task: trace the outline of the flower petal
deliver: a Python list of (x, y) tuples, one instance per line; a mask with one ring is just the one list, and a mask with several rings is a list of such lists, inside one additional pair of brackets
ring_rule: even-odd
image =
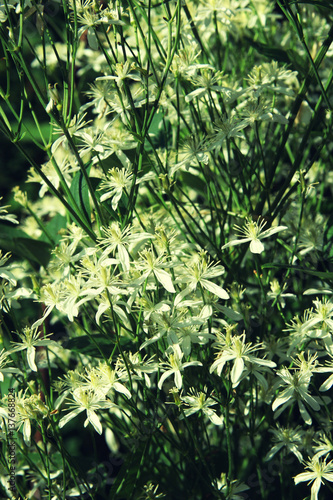
[(102, 434), (102, 426), (100, 421), (97, 415), (94, 411), (90, 410), (87, 410), (87, 416), (89, 421), (93, 426), (97, 433)]
[(27, 350), (27, 359), (29, 366), (31, 370), (37, 372), (37, 367), (35, 363), (35, 354), (36, 350), (35, 347), (31, 346), (29, 346)]
[(224, 300), (226, 300), (230, 298), (227, 292), (221, 287), (205, 279), (200, 279), (200, 284), (206, 289), (215, 295)]
[(253, 253), (257, 254), (261, 254), (264, 250), (264, 246), (259, 239), (255, 239), (251, 241), (250, 246), (250, 251)]
[(160, 269), (154, 269), (154, 274), (159, 282), (163, 285), (164, 288), (171, 293), (175, 293), (176, 291), (173, 285), (171, 276), (165, 271)]

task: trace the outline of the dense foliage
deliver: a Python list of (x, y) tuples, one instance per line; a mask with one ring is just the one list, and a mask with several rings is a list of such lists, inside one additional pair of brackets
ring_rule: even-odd
[(332, 74), (333, 9), (329, 1), (249, 0), (103, 0), (1, 0), (0, 5), (1, 70), (0, 87), (0, 131), (25, 168), (24, 181), (13, 189), (0, 206), (0, 344), (1, 416), (0, 495), (4, 498), (172, 499), (330, 499), (333, 489), (332, 387), (333, 383), (333, 273)]

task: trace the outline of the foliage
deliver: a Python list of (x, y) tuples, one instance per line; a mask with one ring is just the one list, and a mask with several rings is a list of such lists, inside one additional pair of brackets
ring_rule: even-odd
[(332, 223), (332, 67), (333, 13), (331, 3), (257, 0), (126, 1), (66, 0), (4, 0), (0, 2), (2, 58), (0, 125), (2, 134), (22, 156), (27, 174), (23, 184), (14, 188), (0, 209), (1, 443), (1, 494), (2, 498), (181, 499), (267, 499), (330, 498), (332, 491), (332, 400), (330, 393), (333, 384)]

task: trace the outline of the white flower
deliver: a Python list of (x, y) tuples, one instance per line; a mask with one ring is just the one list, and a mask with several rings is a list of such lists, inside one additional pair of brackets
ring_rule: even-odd
[(228, 485), (226, 473), (222, 473), (220, 478), (217, 482), (217, 486), (227, 500), (243, 500), (244, 496), (241, 494), (245, 491), (250, 489), (246, 484), (242, 483), (237, 480), (232, 481)]
[[(6, 209), (10, 206), (0, 206), (0, 219), (2, 219), (16, 224), (20, 223), (16, 220), (16, 216), (11, 214), (8, 214), (8, 212)], [(0, 197), (0, 201), (2, 198), (3, 197)]]
[[(210, 374), (216, 369), (219, 376), (220, 375), (226, 362), (234, 360), (232, 371), (231, 369), (231, 380), (233, 387), (237, 387), (240, 382), (242, 374), (246, 367), (245, 362), (261, 365), (267, 367), (275, 367), (276, 365), (274, 362), (269, 360), (258, 358), (251, 353), (263, 348), (261, 344), (252, 346), (252, 343), (245, 343), (245, 333), (241, 334), (243, 335), (231, 337), (227, 344), (219, 351), (217, 358), (210, 368)], [(220, 345), (217, 342), (216, 345)]]
[(304, 433), (299, 426), (294, 429), (288, 427), (284, 428), (277, 424), (277, 429), (271, 429), (269, 430), (274, 436), (272, 440), (275, 443), (266, 456), (264, 460), (267, 461), (271, 460), (276, 453), (280, 452), (280, 450), (285, 449), (289, 453), (293, 453), (298, 459), (301, 462), (303, 458), (299, 450), (302, 445), (302, 438), (304, 437)]
[(198, 258), (193, 264), (185, 266), (185, 271), (184, 276), (179, 279), (180, 282), (188, 284), (186, 288), (176, 296), (175, 303), (176, 307), (182, 300), (186, 296), (197, 289), (198, 285), (224, 300), (230, 299), (228, 293), (221, 287), (209, 280), (218, 276), (224, 273), (224, 267), (220, 265), (215, 265), (208, 260), (205, 252), (201, 252), (198, 256)]
[(163, 374), (160, 379), (158, 383), (158, 387), (161, 391), (164, 381), (170, 376), (174, 375), (174, 381), (177, 388), (181, 390), (182, 384), (182, 377), (181, 373), (186, 367), (193, 366), (202, 366), (202, 363), (198, 361), (194, 361), (182, 363), (182, 359), (184, 354), (181, 350), (179, 344), (172, 345), (173, 353), (168, 355), (168, 363), (162, 363), (161, 367), (169, 368)]
[(70, 406), (75, 408), (71, 411), (59, 421), (59, 427), (61, 428), (82, 412), (86, 411), (87, 418), (84, 424), (85, 428), (90, 422), (98, 434), (102, 434), (102, 425), (96, 413), (96, 410), (116, 407), (116, 405), (107, 399), (101, 394), (97, 394), (93, 391), (81, 387), (73, 391), (73, 396), (74, 402), (72, 402)]
[(57, 345), (55, 341), (53, 341), (48, 338), (51, 334), (40, 338), (38, 328), (39, 327), (25, 327), (22, 333), (17, 333), (21, 339), (23, 341), (19, 343), (13, 342), (14, 348), (9, 352), (15, 352), (27, 349), (27, 358), (28, 364), (31, 370), (37, 372), (37, 367), (35, 361), (36, 347), (43, 346), (53, 345)]
[(295, 485), (299, 484), (300, 482), (309, 481), (308, 485), (313, 482), (311, 489), (311, 500), (318, 500), (318, 495), (323, 479), (327, 481), (333, 482), (333, 461), (326, 463), (328, 455), (322, 462), (317, 456), (315, 456), (307, 462), (306, 468), (310, 472), (305, 472), (301, 473), (294, 477)]
[(146, 232), (132, 233), (132, 228), (128, 226), (122, 229), (119, 223), (114, 221), (107, 227), (102, 227), (102, 229), (104, 236), (99, 239), (99, 245), (104, 248), (103, 257), (111, 253), (115, 254), (117, 250), (117, 256), (121, 264), (124, 271), (128, 272), (130, 268), (130, 259), (127, 247), (132, 244), (143, 242), (154, 237), (152, 234)]
[(176, 293), (172, 281), (172, 277), (162, 268), (169, 267), (169, 263), (165, 262), (165, 259), (162, 255), (155, 257), (153, 250), (147, 249), (140, 253), (141, 260), (135, 263), (135, 267), (143, 271), (143, 273), (140, 278), (139, 278), (132, 283), (135, 285), (139, 285), (143, 283), (152, 273), (166, 290), (171, 293)]
[[(40, 395), (34, 394), (28, 397), (27, 394), (28, 389), (23, 393), (22, 389), (15, 394), (15, 420), (16, 432), (18, 432), (23, 425), (23, 438), (26, 445), (30, 447), (31, 441), (31, 421), (35, 420), (40, 424), (42, 420), (48, 416), (49, 410), (45, 403), (41, 399)], [(8, 407), (8, 399), (6, 396), (2, 401), (6, 401), (7, 408), (0, 407), (0, 415), (11, 422), (13, 421), (10, 410)]]
[(118, 204), (124, 191), (125, 191), (131, 188), (133, 175), (129, 168), (125, 169), (126, 168), (120, 169), (116, 167), (108, 170), (107, 179), (103, 179), (99, 185), (98, 190), (108, 190), (101, 196), (100, 201), (103, 202), (112, 197), (112, 209), (117, 211)]
[(247, 221), (244, 227), (234, 226), (239, 232), (245, 234), (240, 239), (236, 239), (229, 242), (222, 247), (223, 249), (245, 243), (250, 242), (250, 252), (260, 254), (264, 251), (264, 246), (261, 241), (261, 240), (266, 238), (278, 232), (288, 229), (286, 226), (280, 226), (272, 227), (264, 231), (263, 229), (267, 222), (261, 218), (258, 219), (258, 222), (247, 218), (246, 221)]
[(304, 328), (309, 329), (314, 327), (315, 325), (318, 330), (318, 324), (322, 330), (326, 329), (333, 330), (333, 302), (325, 298), (321, 300), (317, 299), (312, 302), (315, 306), (315, 311), (311, 311), (311, 318), (305, 323)]
[(128, 61), (124, 63), (115, 63), (115, 75), (117, 76), (112, 75), (108, 75), (96, 78), (96, 81), (103, 80), (114, 80), (119, 88), (124, 87), (124, 79), (128, 79), (136, 81), (141, 81), (140, 75), (132, 72), (136, 70), (135, 64)]
[(312, 420), (310, 415), (306, 409), (303, 401), (311, 407), (314, 411), (318, 411), (320, 407), (319, 401), (309, 394), (308, 389), (311, 377), (311, 372), (308, 370), (297, 370), (292, 374), (287, 368), (283, 368), (276, 374), (282, 378), (283, 382), (287, 387), (282, 391), (274, 401), (272, 407), (274, 413), (279, 407), (279, 409), (275, 415), (275, 419), (287, 408), (295, 402), (297, 402), (301, 416), (307, 425), (311, 425)]
[(180, 169), (183, 165), (188, 171), (190, 165), (197, 165), (201, 163), (208, 164), (209, 158), (208, 154), (206, 152), (207, 148), (206, 147), (205, 141), (198, 138), (192, 135), (183, 142), (180, 153), (182, 159), (170, 168), (169, 176), (172, 177), (176, 171)]
[(330, 361), (326, 361), (326, 362), (325, 366), (321, 366), (315, 369), (316, 372), (325, 373), (331, 373), (331, 375), (327, 378), (325, 382), (324, 381), (320, 387), (319, 386), (319, 391), (322, 392), (329, 390), (332, 387), (333, 383), (333, 357), (331, 353), (329, 353), (330, 359), (331, 357)]
[[(183, 401), (191, 408), (184, 409), (184, 415), (187, 417), (193, 414), (201, 411), (205, 416), (207, 416), (214, 425), (223, 425), (223, 417), (219, 417), (216, 413), (216, 411), (210, 408), (218, 403), (208, 396), (203, 392), (194, 391), (196, 390), (192, 387), (189, 391), (189, 395), (181, 397), (182, 401)], [(206, 386), (203, 390), (207, 391)]]
[(282, 289), (277, 279), (273, 277), (273, 279), (270, 283), (271, 291), (267, 293), (267, 300), (273, 300), (274, 302), (273, 306), (276, 302), (279, 302), (282, 308), (284, 308), (286, 304), (285, 298), (287, 297), (292, 298), (290, 297), (294, 298), (297, 296), (291, 293), (285, 293), (285, 289), (287, 288), (287, 284), (284, 284)]
[(0, 277), (6, 279), (11, 285), (15, 286), (17, 282), (15, 277), (11, 271), (9, 270), (9, 266), (4, 266), (4, 264), (8, 261), (11, 256), (10, 252), (5, 254), (4, 256), (1, 249), (0, 252)]
[(13, 368), (9, 367), (5, 368), (9, 360), (5, 359), (7, 358), (9, 353), (5, 352), (5, 349), (1, 349), (3, 350), (0, 353), (0, 382), (3, 382), (4, 380), (4, 374), (9, 373), (20, 373), (20, 370), (16, 368)]

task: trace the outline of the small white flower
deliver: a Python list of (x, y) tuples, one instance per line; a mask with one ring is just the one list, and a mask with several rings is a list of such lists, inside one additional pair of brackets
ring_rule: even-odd
[(22, 341), (21, 343), (11, 342), (14, 346), (10, 352), (15, 352), (27, 349), (27, 358), (28, 364), (31, 370), (37, 372), (37, 367), (35, 361), (36, 347), (43, 346), (53, 345), (57, 345), (56, 342), (49, 339), (49, 334), (48, 336), (40, 337), (40, 332), (38, 331), (38, 327), (24, 327), (22, 334), (18, 332), (18, 334)]
[(108, 190), (101, 196), (100, 201), (103, 202), (111, 198), (112, 198), (112, 209), (117, 211), (118, 204), (122, 196), (123, 192), (131, 188), (133, 175), (128, 167), (126, 170), (125, 168), (121, 169), (115, 167), (109, 170), (108, 174), (107, 179), (103, 179), (100, 184), (98, 190)]
[(96, 410), (116, 407), (116, 405), (107, 399), (101, 394), (97, 394), (93, 391), (81, 387), (73, 391), (73, 396), (74, 402), (72, 402), (70, 406), (75, 408), (62, 418), (59, 423), (59, 427), (61, 428), (82, 412), (86, 411), (87, 418), (84, 423), (85, 428), (90, 422), (98, 434), (102, 434), (102, 425), (96, 412)]
[(238, 231), (244, 235), (239, 239), (232, 240), (223, 246), (222, 249), (223, 249), (245, 243), (250, 242), (250, 252), (260, 254), (264, 251), (264, 246), (261, 241), (261, 240), (266, 238), (278, 232), (288, 229), (288, 227), (284, 226), (280, 226), (272, 227), (268, 229), (263, 231), (263, 229), (267, 222), (261, 218), (258, 219), (258, 222), (247, 218), (246, 221), (247, 221), (244, 227), (234, 226)]
[(275, 362), (268, 360), (256, 357), (253, 353), (263, 348), (261, 344), (253, 345), (250, 343), (245, 343), (245, 332), (241, 336), (234, 336), (227, 340), (225, 346), (219, 346), (219, 342), (214, 343), (220, 348), (217, 358), (210, 368), (210, 374), (217, 368), (217, 374), (220, 376), (226, 362), (233, 361), (233, 367), (231, 371), (231, 380), (233, 387), (237, 387), (241, 380), (242, 374), (246, 367), (245, 363), (257, 364), (266, 367), (272, 368), (276, 366)]
[[(11, 214), (8, 214), (8, 211), (6, 210), (9, 206), (7, 205), (5, 206), (0, 206), (0, 219), (5, 220), (16, 224), (20, 223), (16, 220), (16, 216)], [(3, 197), (0, 197), (0, 201), (2, 198)]]
[(5, 349), (2, 349), (1, 353), (0, 351), (0, 382), (3, 382), (4, 380), (4, 374), (11, 373), (20, 373), (20, 370), (16, 368), (9, 367), (5, 368), (9, 360), (7, 360), (8, 354), (10, 353), (5, 352)]
[(198, 361), (194, 361), (182, 363), (182, 359), (184, 354), (181, 350), (179, 344), (172, 345), (173, 353), (168, 355), (168, 363), (162, 363), (162, 367), (169, 368), (163, 374), (160, 379), (158, 383), (158, 387), (161, 391), (164, 381), (170, 376), (174, 375), (174, 381), (177, 388), (181, 390), (182, 384), (182, 377), (181, 373), (186, 367), (193, 366), (202, 366), (202, 363)]
[[(184, 409), (184, 415), (187, 417), (193, 414), (201, 411), (204, 415), (208, 417), (211, 422), (215, 425), (223, 425), (223, 417), (219, 417), (216, 413), (211, 407), (218, 403), (208, 396), (203, 392), (199, 392), (192, 388), (189, 391), (189, 395), (181, 397), (182, 401), (183, 401), (191, 408)], [(205, 386), (204, 391), (208, 390)]]
[(311, 425), (312, 419), (304, 404), (305, 403), (310, 406), (312, 410), (317, 411), (321, 408), (317, 398), (315, 398), (309, 394), (309, 386), (311, 378), (311, 372), (308, 370), (297, 370), (292, 374), (287, 368), (283, 368), (277, 372), (277, 375), (281, 377), (286, 388), (277, 396), (272, 405), (273, 412), (277, 411), (274, 418), (276, 418), (287, 408), (295, 402), (297, 402), (301, 416), (307, 425)]
[(143, 271), (143, 273), (140, 278), (139, 278), (132, 283), (135, 285), (139, 285), (143, 283), (149, 276), (154, 275), (155, 277), (169, 293), (176, 293), (172, 282), (172, 278), (162, 267), (170, 267), (170, 264), (166, 262), (165, 257), (162, 255), (155, 257), (153, 249), (146, 249), (140, 253), (141, 260), (135, 263), (135, 267)]
[(323, 479), (330, 482), (333, 482), (333, 461), (326, 463), (328, 455), (322, 462), (317, 456), (315, 456), (306, 463), (306, 468), (310, 472), (305, 472), (301, 473), (294, 477), (295, 485), (299, 484), (300, 482), (309, 481), (308, 485), (313, 482), (311, 489), (311, 500), (318, 500), (318, 495)]
[(224, 300), (230, 299), (228, 293), (221, 287), (211, 281), (211, 279), (219, 276), (224, 273), (224, 267), (210, 262), (205, 252), (201, 252), (195, 262), (187, 266), (186, 264), (184, 276), (179, 279), (180, 282), (187, 284), (186, 288), (176, 296), (175, 302), (175, 306), (181, 303), (184, 297), (196, 290), (199, 285), (213, 294)]

